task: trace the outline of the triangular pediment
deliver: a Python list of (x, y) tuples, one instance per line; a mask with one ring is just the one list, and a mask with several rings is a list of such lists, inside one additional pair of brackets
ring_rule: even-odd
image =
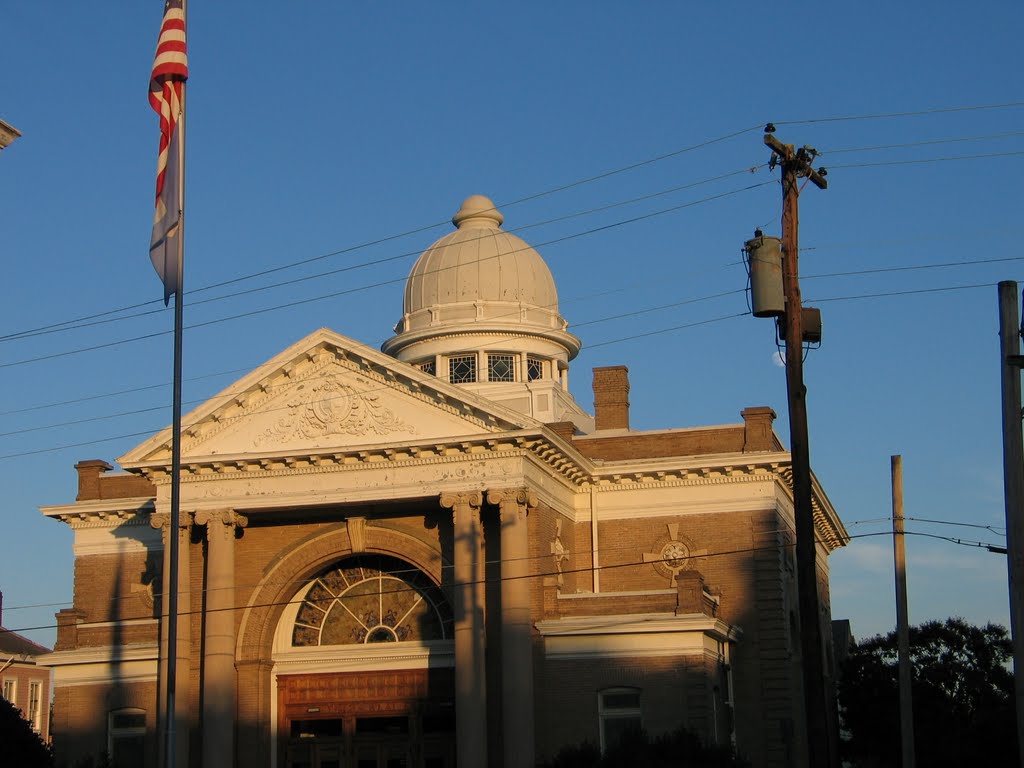
[[(535, 420), (453, 385), (327, 329), (320, 329), (275, 357), (183, 417), (182, 462), (191, 461), (340, 452), (363, 446), (416, 444), (539, 427)], [(171, 457), (171, 428), (167, 428), (118, 459), (123, 468), (169, 465)]]

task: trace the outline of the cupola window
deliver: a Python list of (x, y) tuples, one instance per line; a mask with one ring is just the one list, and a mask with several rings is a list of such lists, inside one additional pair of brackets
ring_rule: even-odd
[(466, 355), (464, 356), (457, 356), (449, 358), (449, 378), (451, 382), (456, 384), (467, 383), (475, 383), (477, 379), (476, 355)]
[(529, 382), (543, 378), (543, 369), (544, 365), (541, 359), (536, 357), (530, 356), (527, 361), (527, 378)]
[(436, 376), (436, 364), (434, 360), (427, 360), (429, 361), (424, 361), (418, 364), (418, 367), (425, 373)]
[(515, 372), (514, 359), (513, 355), (507, 354), (488, 354), (488, 380), (492, 382), (511, 382), (515, 381)]

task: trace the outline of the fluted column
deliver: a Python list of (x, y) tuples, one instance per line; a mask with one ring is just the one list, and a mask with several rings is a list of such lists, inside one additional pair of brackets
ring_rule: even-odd
[(199, 511), (195, 518), (197, 524), (205, 525), (208, 545), (206, 591), (202, 727), (202, 765), (206, 768), (230, 767), (234, 765), (236, 694), (237, 686), (235, 662), (235, 567), (234, 546), (236, 530), (247, 525), (247, 518), (229, 509)]
[(440, 498), (441, 506), (452, 510), (454, 527), (454, 604), (456, 727), (457, 764), (461, 766), (487, 766), (487, 708), (486, 693), (484, 601), (483, 597), (484, 571), (483, 538), (480, 517), (482, 494), (478, 492), (443, 493)]
[[(189, 562), (191, 533), (193, 513), (181, 511), (179, 515), (178, 540), (178, 579), (176, 648), (175, 703), (174, 723), (176, 768), (187, 768), (189, 759), (191, 637), (191, 595)], [(163, 546), (161, 628), (158, 690), (161, 731), (160, 744), (163, 739), (164, 709), (166, 705), (168, 659), (170, 578), (170, 515), (166, 513), (154, 513), (150, 518), (150, 526), (161, 530)], [(161, 764), (163, 768), (164, 752), (161, 748)]]
[(528, 512), (537, 505), (536, 496), (525, 488), (488, 491), (487, 503), (498, 506), (500, 514), (501, 584), (502, 711), (504, 768), (531, 768), (535, 765), (534, 742), (534, 714), (532, 627), (530, 596), (530, 565), (527, 520)]

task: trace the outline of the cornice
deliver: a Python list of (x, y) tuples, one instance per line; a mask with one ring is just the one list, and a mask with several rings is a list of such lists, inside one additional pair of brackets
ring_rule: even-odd
[(78, 501), (73, 504), (40, 507), (40, 511), (45, 515), (68, 524), (74, 529), (99, 528), (108, 528), (113, 526), (138, 525), (145, 525), (149, 515), (154, 509), (154, 497), (134, 497), (121, 499)]

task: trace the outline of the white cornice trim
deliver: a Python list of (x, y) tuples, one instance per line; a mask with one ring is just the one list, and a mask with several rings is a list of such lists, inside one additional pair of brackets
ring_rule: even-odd
[(71, 504), (46, 506), (39, 507), (40, 511), (46, 516), (58, 519), (78, 528), (81, 523), (106, 523), (111, 526), (127, 524), (144, 524), (143, 520), (136, 522), (136, 516), (152, 512), (154, 508), (154, 500), (152, 496), (78, 501)]
[(704, 633), (723, 641), (736, 641), (742, 631), (718, 619), (702, 614), (675, 615), (659, 613), (647, 614), (629, 614), (610, 616), (567, 617), (537, 622), (536, 627), (543, 636), (608, 635), (636, 635), (656, 633), (684, 633), (697, 632)]
[(40, 664), (53, 667), (64, 667), (78, 665), (103, 664), (115, 664), (142, 661), (155, 661), (158, 657), (158, 645), (153, 642), (143, 644), (129, 644), (117, 646), (92, 646), (68, 650), (54, 651), (44, 657), (40, 657)]

